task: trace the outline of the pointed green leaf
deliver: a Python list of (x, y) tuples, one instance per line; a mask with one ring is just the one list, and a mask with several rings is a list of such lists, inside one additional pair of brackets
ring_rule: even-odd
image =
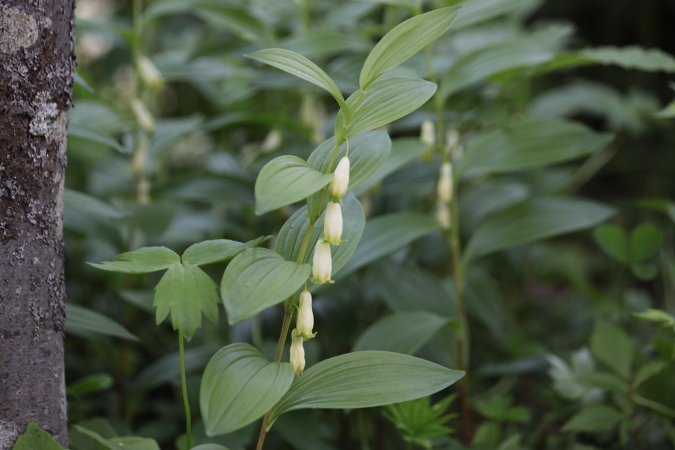
[(111, 319), (93, 310), (72, 304), (67, 304), (67, 308), (66, 331), (75, 334), (80, 334), (77, 332), (94, 333), (116, 337), (139, 342), (139, 338), (127, 330), (123, 326)]
[[(352, 191), (370, 178), (384, 164), (388, 157), (391, 149), (391, 141), (386, 131), (371, 131), (356, 137), (341, 145), (335, 156), (332, 168), (333, 171), (339, 162), (347, 153), (347, 147), (349, 150), (350, 174), (348, 192)], [(328, 171), (335, 147), (335, 138), (331, 137), (318, 146), (312, 153), (308, 159), (308, 164), (317, 171), (324, 173)], [(319, 191), (308, 198), (308, 205), (313, 214), (320, 214), (324, 209), (329, 198), (325, 191)], [(318, 206), (319, 199), (322, 203)]]
[(155, 295), (153, 304), (156, 309), (156, 323), (160, 324), (170, 312), (173, 330), (180, 330), (186, 339), (191, 340), (197, 328), (201, 327), (201, 313), (203, 312), (208, 319), (214, 322), (218, 322), (218, 306), (219, 298), (217, 292), (217, 286), (210, 277), (197, 266), (188, 264), (177, 264), (170, 267), (155, 288)]
[(261, 311), (282, 301), (287, 298), (300, 288), (310, 275), (311, 265), (286, 261), (278, 254), (270, 250), (256, 248), (246, 250), (237, 256), (228, 266), (223, 276), (221, 286), (221, 293), (230, 324), (234, 324), (254, 316)]
[(597, 359), (601, 361), (617, 373), (627, 379), (631, 372), (633, 357), (635, 350), (633, 343), (629, 336), (620, 329), (603, 322), (599, 322), (591, 336), (590, 347)]
[(397, 250), (412, 241), (440, 228), (437, 221), (432, 217), (423, 214), (402, 212), (404, 213), (394, 213), (377, 217), (367, 222), (361, 241), (349, 262), (343, 269), (338, 278), (344, 277), (355, 270)]
[(660, 248), (662, 241), (662, 233), (660, 229), (653, 224), (648, 222), (646, 222), (641, 224), (632, 231), (629, 244), (629, 258), (631, 262), (637, 262), (653, 256)]
[(427, 311), (405, 311), (395, 313), (378, 321), (366, 329), (361, 335), (354, 346), (352, 351), (378, 350), (411, 355), (416, 353), (432, 336), (448, 323), (449, 319)]
[(144, 247), (142, 248), (121, 254), (113, 258), (116, 260), (109, 262), (104, 262), (100, 264), (87, 263), (100, 269), (126, 273), (147, 273), (167, 269), (173, 265), (180, 263), (180, 256), (166, 247)]
[(200, 390), (200, 406), (207, 436), (214, 436), (228, 433), (243, 427), (261, 417), (277, 403), (290, 387), (294, 377), (294, 371), (289, 363), (267, 362), (256, 348), (244, 343), (235, 343), (227, 346), (218, 351), (209, 362), (204, 372)]
[(333, 174), (325, 174), (315, 170), (305, 161), (298, 157), (286, 155), (276, 158), (265, 165), (261, 171), (255, 184), (256, 214), (260, 215), (267, 212), (304, 199), (325, 186), (332, 180)]
[(249, 248), (255, 247), (259, 244), (269, 239), (272, 236), (263, 237), (244, 243), (223, 239), (206, 241), (193, 245), (186, 249), (182, 256), (183, 262), (188, 264), (197, 265), (209, 264), (226, 260), (232, 258), (241, 252)]
[(588, 48), (580, 51), (579, 54), (604, 65), (616, 65), (628, 69), (635, 69), (652, 72), (663, 71), (670, 73), (675, 73), (675, 58), (668, 54), (658, 49), (645, 49), (637, 46), (621, 47), (604, 47)]
[[(342, 202), (343, 228), (342, 240), (347, 241), (338, 246), (331, 246), (332, 260), (332, 274), (335, 275), (347, 262), (354, 252), (361, 238), (366, 222), (364, 211), (360, 203), (353, 194), (349, 194), (344, 197)], [(307, 213), (307, 205), (296, 212), (283, 226), (276, 241), (276, 249), (286, 260), (297, 261), (305, 234), (309, 226), (309, 219)], [(313, 250), (323, 232), (323, 219), (318, 219), (309, 240), (302, 263), (312, 262)]]
[(245, 56), (263, 63), (268, 64), (316, 85), (324, 89), (332, 95), (339, 104), (341, 109), (349, 114), (349, 110), (339, 89), (332, 79), (320, 68), (314, 63), (305, 57), (292, 51), (278, 48), (272, 48), (259, 51)]
[(612, 224), (604, 224), (595, 228), (594, 233), (594, 237), (597, 243), (605, 253), (621, 262), (628, 263), (628, 239), (625, 232), (620, 226)]
[(461, 176), (474, 176), (492, 173), (502, 173), (558, 163), (585, 156), (605, 147), (613, 138), (613, 134), (597, 133), (578, 123), (557, 119), (546, 119), (544, 120), (529, 120), (488, 133), (472, 142), (458, 164), (457, 173)]
[(536, 3), (536, 0), (468, 0), (462, 2), (463, 7), (460, 11), (456, 20), (453, 24), (453, 32), (475, 25), (512, 12)]
[(361, 89), (368, 90), (369, 86), (381, 75), (387, 71), (397, 66), (412, 56), (427, 45), (442, 35), (451, 25), (457, 16), (460, 7), (443, 8), (419, 15), (405, 21), (394, 28), (383, 37), (373, 49), (368, 56), (361, 71), (359, 82)]
[[(344, 132), (345, 138), (351, 138), (363, 133), (386, 125), (413, 112), (428, 101), (433, 95), (436, 90), (436, 84), (418, 78), (406, 77), (391, 77), (374, 82), (362, 97), (360, 102), (356, 105), (361, 95), (360, 90), (351, 95), (347, 101), (347, 105), (353, 110), (351, 124)], [(339, 113), (335, 124), (335, 134), (341, 136), (345, 122), (342, 113)]]
[(46, 431), (41, 430), (35, 422), (30, 422), (27, 426), (25, 431), (16, 441), (12, 449), (17, 450), (64, 450), (62, 446), (57, 443)]
[(91, 430), (75, 424), (74, 427), (77, 431), (91, 437), (98, 444), (99, 448), (110, 450), (161, 450), (155, 439), (132, 436), (104, 438), (99, 434)]
[(550, 61), (554, 56), (553, 52), (536, 43), (527, 41), (510, 41), (497, 43), (468, 52), (457, 59), (443, 77), (439, 94), (443, 101), (455, 92), (481, 81), (485, 81), (489, 76), (508, 69), (538, 65)]
[(268, 30), (265, 24), (242, 8), (236, 8), (216, 3), (202, 2), (197, 7), (196, 14), (207, 22), (215, 26), (224, 28), (249, 41), (270, 42), (272, 39)]
[(482, 225), (478, 229), (469, 240), (463, 260), (465, 265), (487, 254), (510, 247), (540, 240), (590, 227), (602, 222), (615, 213), (613, 208), (600, 203), (561, 197), (541, 197), (529, 200), (502, 211), (492, 216)]
[(619, 411), (611, 407), (599, 404), (592, 404), (585, 407), (564, 425), (563, 431), (601, 431), (612, 427), (623, 417)]
[(419, 358), (395, 353), (375, 351), (365, 351), (346, 354), (325, 360), (307, 369), (300, 377), (296, 378), (288, 391), (272, 410), (271, 421), (285, 412), (307, 408), (348, 409), (371, 407), (407, 401), (427, 396), (446, 388), (464, 376), (464, 372), (449, 369)]

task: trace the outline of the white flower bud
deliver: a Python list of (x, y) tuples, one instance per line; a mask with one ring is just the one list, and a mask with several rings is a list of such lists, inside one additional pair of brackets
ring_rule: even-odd
[(455, 152), (458, 145), (460, 141), (460, 134), (456, 129), (452, 128), (447, 131), (446, 136), (446, 151), (451, 154)]
[(436, 218), (442, 228), (447, 230), (451, 228), (451, 217), (448, 203), (440, 201), (437, 204)]
[(428, 119), (423, 122), (421, 126), (420, 141), (424, 144), (430, 146), (434, 146), (436, 141), (435, 136), (435, 128), (434, 123)]
[(275, 128), (270, 131), (261, 145), (261, 152), (266, 153), (275, 150), (281, 146), (283, 139), (283, 135), (280, 129)]
[(305, 289), (300, 295), (299, 299), (297, 320), (296, 321), (296, 328), (297, 334), (305, 340), (313, 338), (316, 335), (312, 331), (314, 324), (314, 318), (312, 310), (312, 295)]
[(313, 264), (312, 269), (313, 281), (318, 284), (331, 283), (332, 261), (330, 245), (329, 243), (323, 241), (323, 239), (318, 239), (313, 256)]
[(324, 219), (324, 227), (323, 240), (335, 245), (339, 245), (343, 242), (341, 238), (343, 230), (343, 218), (341, 212), (341, 207), (339, 203), (329, 202), (327, 204)]
[(292, 331), (292, 341), (290, 349), (290, 362), (295, 372), (295, 376), (297, 377), (301, 375), (304, 369), (305, 365), (305, 354), (303, 346), (303, 339), (298, 333), (297, 329)]
[(350, 163), (349, 159), (346, 155), (339, 162), (334, 172), (334, 176), (329, 185), (329, 193), (331, 198), (340, 200), (347, 192), (349, 184), (350, 168)]
[(145, 56), (141, 55), (138, 59), (138, 68), (141, 78), (146, 85), (152, 89), (158, 89), (162, 87), (164, 83), (164, 79), (159, 71), (149, 58)]
[(453, 192), (453, 182), (452, 165), (448, 162), (444, 162), (441, 166), (437, 188), (437, 196), (439, 200), (446, 203), (451, 201)]
[(155, 127), (155, 122), (153, 117), (143, 102), (140, 99), (136, 98), (131, 101), (131, 107), (136, 119), (145, 132), (149, 134), (153, 134)]

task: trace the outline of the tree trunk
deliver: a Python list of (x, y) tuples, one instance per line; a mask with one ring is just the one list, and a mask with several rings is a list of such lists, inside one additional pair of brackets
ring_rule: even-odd
[(29, 422), (35, 422), (67, 448), (67, 425), (63, 349), (65, 313), (65, 292), (63, 276), (62, 229), (63, 184), (66, 159), (67, 114), (70, 106), (74, 60), (73, 52), (74, 0), (2, 0), (0, 7), (0, 450), (10, 450)]

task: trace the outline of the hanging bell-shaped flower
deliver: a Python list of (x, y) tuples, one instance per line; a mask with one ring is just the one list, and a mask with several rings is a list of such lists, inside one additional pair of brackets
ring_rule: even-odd
[(339, 245), (343, 242), (341, 238), (343, 230), (343, 220), (340, 203), (328, 202), (327, 205), (324, 218), (324, 228), (323, 239), (333, 245)]
[(321, 239), (319, 239), (316, 244), (313, 259), (312, 271), (313, 281), (318, 284), (323, 284), (332, 282), (331, 280), (332, 266), (332, 260), (330, 244)]
[(439, 179), (437, 187), (437, 196), (439, 200), (447, 203), (451, 201), (453, 193), (453, 179), (452, 166), (450, 162), (443, 162), (440, 169)]
[(314, 324), (314, 318), (312, 308), (312, 296), (306, 289), (300, 294), (298, 306), (298, 313), (296, 323), (296, 328), (297, 334), (305, 340), (313, 338), (316, 335), (312, 331)]
[(447, 230), (451, 228), (451, 218), (449, 206), (447, 202), (438, 201), (437, 204), (436, 218), (439, 223), (444, 230)]
[(152, 89), (158, 89), (162, 87), (164, 83), (164, 79), (160, 72), (149, 58), (143, 55), (142, 55), (137, 59), (137, 64), (140, 76), (143, 81), (146, 85)]
[(303, 343), (304, 339), (298, 333), (296, 328), (292, 333), (292, 341), (290, 349), (290, 363), (294, 370), (296, 378), (301, 375), (304, 369), (305, 365), (305, 352), (303, 347)]
[(349, 184), (350, 168), (350, 163), (349, 159), (346, 155), (339, 162), (334, 172), (334, 176), (329, 185), (329, 193), (330, 197), (339, 201), (347, 192)]
[(431, 120), (427, 119), (421, 124), (420, 141), (424, 144), (430, 146), (434, 146), (436, 141), (435, 136), (435, 128), (434, 124)]
[(131, 107), (137, 121), (141, 127), (146, 133), (150, 135), (154, 133), (155, 125), (154, 119), (152, 115), (145, 105), (142, 100), (136, 98), (131, 101)]

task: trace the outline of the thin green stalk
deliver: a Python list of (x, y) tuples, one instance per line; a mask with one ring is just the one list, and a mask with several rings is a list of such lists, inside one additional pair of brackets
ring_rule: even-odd
[(184, 348), (184, 340), (181, 330), (178, 334), (179, 340), (180, 370), (181, 376), (182, 392), (185, 410), (186, 422), (187, 450), (191, 449), (192, 447), (191, 416), (187, 389), (185, 363)]
[[(451, 225), (450, 236), (453, 264), (453, 269), (455, 292), (455, 307), (457, 319), (459, 323), (459, 332), (457, 333), (458, 359), (459, 370), (466, 372), (467, 370), (468, 336), (469, 332), (464, 307), (463, 297), (464, 279), (464, 273), (462, 264), (459, 221), (459, 211), (457, 197), (455, 193), (455, 196), (451, 203)], [(468, 378), (465, 376), (459, 380), (460, 398), (460, 403), (462, 418), (463, 439), (465, 444), (469, 445), (472, 439), (470, 409), (469, 404), (469, 391)], [(458, 188), (458, 182), (453, 179), (453, 191), (456, 193)]]

